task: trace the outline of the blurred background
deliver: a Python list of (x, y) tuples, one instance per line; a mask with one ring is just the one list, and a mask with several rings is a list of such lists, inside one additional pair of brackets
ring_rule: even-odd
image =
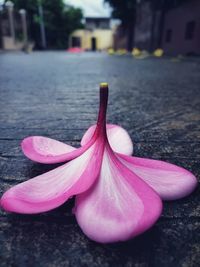
[[(98, 108), (98, 83), (109, 82), (108, 122), (122, 126), (127, 130), (133, 140), (135, 156), (163, 160), (185, 168), (200, 178), (200, 56), (200, 0), (18, 0), (6, 1), (0, 0), (0, 197), (10, 187), (55, 168), (55, 165), (37, 164), (26, 158), (21, 151), (20, 144), (24, 138), (31, 135), (48, 137), (62, 141), (75, 147), (79, 147), (81, 138), (88, 127), (96, 123)], [(196, 267), (200, 266), (200, 187), (188, 197), (177, 201), (164, 203), (164, 209), (161, 217), (152, 229), (137, 238), (121, 244), (106, 245), (98, 244), (88, 239), (80, 229), (72, 212), (74, 198), (53, 211), (34, 215), (9, 214), (0, 208), (0, 267)]]
[(18, 0), (8, 1), (0, 0), (0, 50), (18, 50), (23, 49), (27, 51), (42, 49), (69, 49), (70, 52), (91, 51), (107, 51), (111, 54), (116, 52), (123, 54), (131, 51), (136, 56), (143, 52), (156, 52), (159, 57), (164, 53), (167, 55), (200, 55), (200, 0), (194, 0), (98, 0), (96, 1), (88, 0)]

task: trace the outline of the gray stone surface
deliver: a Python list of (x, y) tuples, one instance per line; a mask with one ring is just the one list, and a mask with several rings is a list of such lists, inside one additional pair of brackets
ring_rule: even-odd
[[(108, 115), (109, 122), (119, 124), (128, 130), (134, 142), (134, 154), (139, 156), (165, 160), (182, 166), (190, 170), (199, 177), (200, 173), (199, 163), (200, 157), (200, 62), (196, 60), (184, 60), (180, 62), (173, 62), (168, 59), (155, 59), (135, 60), (131, 57), (109, 56), (101, 54), (68, 55), (65, 51), (27, 54), (0, 54), (0, 193), (19, 182), (43, 173), (55, 167), (38, 164), (32, 162), (24, 157), (20, 149), (20, 143), (23, 138), (30, 135), (44, 135), (78, 146), (82, 135), (91, 124), (95, 123), (98, 107), (98, 84), (103, 81), (107, 81), (110, 85), (110, 93)], [(162, 216), (153, 228), (136, 239), (121, 244), (103, 245), (90, 241), (80, 230), (71, 211), (73, 204), (72, 199), (61, 207), (50, 212), (32, 216), (9, 214), (0, 210), (0, 266), (33, 267), (91, 266), (98, 267), (120, 266), (131, 267), (195, 267), (200, 266), (200, 220), (199, 187), (192, 195), (182, 200), (165, 203)]]

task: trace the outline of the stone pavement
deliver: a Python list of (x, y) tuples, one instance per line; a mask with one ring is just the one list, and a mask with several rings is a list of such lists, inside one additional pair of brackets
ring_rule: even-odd
[[(107, 81), (110, 86), (110, 93), (108, 113), (109, 122), (120, 125), (127, 129), (134, 143), (134, 153), (138, 156), (164, 160), (185, 167), (200, 178), (200, 169), (199, 165), (200, 155), (200, 62), (193, 60), (184, 60), (180, 62), (173, 62), (168, 59), (154, 59), (136, 60), (127, 56), (110, 56), (99, 54), (69, 55), (63, 51), (27, 54), (0, 54), (0, 193), (19, 182), (43, 173), (55, 167), (34, 163), (24, 157), (20, 149), (20, 143), (23, 138), (30, 135), (45, 135), (78, 146), (84, 132), (96, 119), (98, 107), (98, 84), (103, 81)], [(9, 214), (0, 210), (0, 267), (62, 267), (66, 266), (117, 267), (195, 267), (200, 266), (200, 223), (199, 188), (192, 195), (182, 200), (165, 203), (162, 216), (153, 228), (138, 238), (121, 244), (103, 245), (91, 241), (81, 232), (71, 211), (73, 204), (73, 199), (68, 202), (61, 207), (52, 211), (38, 215), (23, 215)]]

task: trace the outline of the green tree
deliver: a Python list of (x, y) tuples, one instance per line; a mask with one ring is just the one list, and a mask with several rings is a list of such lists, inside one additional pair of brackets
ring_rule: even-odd
[[(83, 14), (81, 9), (70, 6), (66, 6), (63, 0), (40, 0), (43, 7), (44, 19), (46, 34), (47, 44), (48, 48), (56, 49), (60, 49), (67, 48), (69, 35), (77, 28), (82, 28), (83, 26), (81, 22), (83, 18)], [(26, 9), (29, 25), (29, 32), (30, 36), (34, 41), (37, 48), (41, 48), (40, 27), (39, 29), (40, 22), (40, 18), (38, 12), (38, 0), (13, 0), (16, 9), (20, 9), (22, 8)]]
[(113, 17), (116, 18), (120, 19), (122, 23), (122, 26), (125, 30), (127, 34), (127, 47), (128, 51), (131, 51), (133, 47), (134, 39), (134, 31), (136, 19), (136, 14), (137, 0), (105, 0), (105, 2), (107, 2), (111, 5), (113, 9), (112, 14)]

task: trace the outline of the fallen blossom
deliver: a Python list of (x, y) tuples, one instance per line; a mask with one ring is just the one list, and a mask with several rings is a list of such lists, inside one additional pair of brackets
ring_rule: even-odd
[(162, 161), (132, 157), (133, 147), (131, 140), (127, 132), (121, 127), (114, 125), (106, 124), (106, 114), (108, 94), (108, 84), (102, 83), (100, 87), (100, 106), (97, 124), (89, 128), (83, 137), (81, 143), (82, 147), (77, 149), (73, 147), (49, 138), (38, 136), (29, 137), (24, 139), (22, 143), (22, 150), (27, 157), (37, 162), (52, 164), (50, 163), (68, 162), (53, 170), (10, 188), (1, 198), (1, 206), (6, 210), (12, 212), (32, 214), (48, 211), (61, 205), (71, 197), (76, 195), (76, 199), (74, 211), (78, 223), (85, 234), (93, 240), (103, 243), (122, 241), (132, 238), (142, 233), (148, 229), (156, 222), (160, 215), (162, 210), (162, 202), (160, 198), (170, 200), (180, 198), (190, 194), (195, 188), (197, 181), (193, 174), (182, 168)]

